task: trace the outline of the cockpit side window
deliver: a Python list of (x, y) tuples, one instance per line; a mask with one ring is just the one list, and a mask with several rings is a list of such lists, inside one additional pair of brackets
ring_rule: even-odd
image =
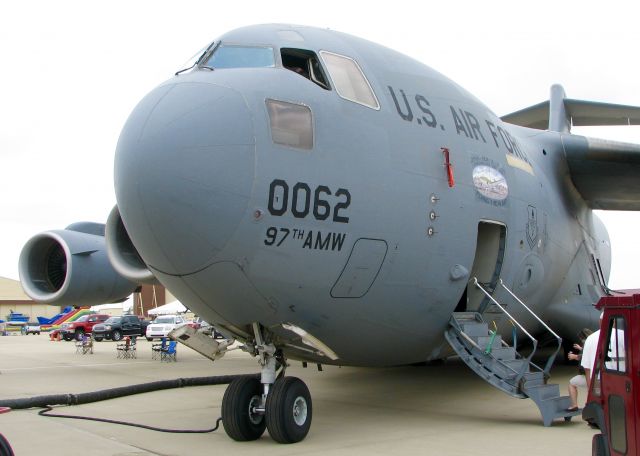
[(216, 69), (241, 68), (258, 68), (275, 67), (275, 59), (272, 47), (260, 46), (226, 45), (221, 43), (214, 51), (204, 62), (200, 62), (200, 65)]
[(312, 51), (289, 48), (281, 48), (281, 55), (283, 67), (292, 71), (310, 80), (328, 91), (330, 87), (319, 60), (316, 54)]
[(326, 51), (319, 51), (327, 68), (332, 81), (339, 95), (343, 98), (358, 103), (376, 110), (381, 109), (379, 103), (366, 77), (359, 66), (356, 61), (351, 58)]

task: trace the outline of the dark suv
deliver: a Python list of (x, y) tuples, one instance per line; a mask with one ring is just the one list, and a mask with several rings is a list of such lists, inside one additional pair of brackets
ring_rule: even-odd
[(148, 325), (149, 325), (149, 321), (139, 319), (136, 315), (125, 315), (124, 316), (112, 317), (102, 323), (98, 324), (93, 327), (93, 339), (96, 341), (101, 341), (106, 338), (116, 341), (120, 340), (125, 336), (144, 336)]

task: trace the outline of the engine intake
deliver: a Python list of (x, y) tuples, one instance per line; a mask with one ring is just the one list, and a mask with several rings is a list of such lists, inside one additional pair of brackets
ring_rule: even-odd
[(74, 224), (64, 230), (55, 230), (43, 232), (32, 237), (23, 247), (19, 261), (19, 273), (22, 286), (26, 294), (36, 301), (58, 305), (94, 305), (122, 301), (136, 289), (137, 284), (119, 275), (110, 263), (105, 249), (104, 225), (96, 224)]
[(121, 275), (137, 283), (160, 284), (157, 280), (137, 251), (131, 240), (121, 217), (118, 207), (114, 206), (108, 218), (105, 229), (105, 233), (107, 252), (111, 263), (116, 271)]

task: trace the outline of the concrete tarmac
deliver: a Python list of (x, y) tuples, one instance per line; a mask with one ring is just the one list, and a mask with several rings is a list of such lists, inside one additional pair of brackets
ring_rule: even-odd
[[(321, 373), (313, 366), (303, 370), (301, 363), (292, 361), (286, 374), (302, 378), (309, 387), (313, 402), (313, 419), (309, 436), (298, 444), (284, 445), (273, 442), (267, 432), (258, 441), (238, 443), (228, 438), (221, 426), (217, 432), (202, 434), (172, 434), (91, 421), (41, 417), (36, 409), (16, 410), (0, 414), (0, 431), (10, 443), (16, 455), (67, 455), (71, 454), (132, 456), (153, 455), (321, 455), (401, 455), (405, 454), (482, 456), (536, 454), (569, 456), (590, 454), (593, 431), (578, 416), (571, 422), (558, 421), (546, 429), (533, 401), (512, 398), (483, 382), (457, 359), (438, 366), (387, 368), (356, 368), (325, 366)], [(215, 363), (180, 345), (176, 364), (151, 360), (151, 344), (145, 340), (138, 341), (137, 359), (117, 359), (115, 342), (95, 343), (94, 354), (76, 354), (73, 342), (52, 342), (44, 335), (0, 337), (0, 400), (49, 394), (78, 393), (165, 379), (259, 372), (257, 362), (246, 353), (234, 350)], [(55, 413), (106, 418), (176, 429), (206, 429), (215, 426), (226, 385), (171, 389), (77, 406), (55, 407)], [(562, 392), (576, 371), (574, 367), (556, 366), (552, 372), (552, 382), (560, 384)]]

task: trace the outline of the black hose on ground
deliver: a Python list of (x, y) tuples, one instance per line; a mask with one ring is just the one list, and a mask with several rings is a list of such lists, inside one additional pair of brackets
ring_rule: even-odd
[(70, 393), (66, 394), (62, 394), (38, 396), (27, 398), (0, 400), (0, 407), (8, 407), (12, 409), (42, 408), (54, 405), (78, 405), (132, 395), (161, 390), (192, 386), (201, 386), (227, 384), (231, 383), (234, 379), (245, 376), (254, 377), (259, 376), (259, 374), (251, 374), (247, 375), (230, 375), (203, 377), (181, 378), (170, 380), (164, 380), (113, 388), (91, 392), (75, 394)]
[[(209, 433), (217, 430), (223, 418), (218, 418), (214, 428), (201, 430), (175, 429), (168, 429), (128, 422), (84, 416), (55, 414), (49, 413), (52, 409), (51, 405), (78, 405), (132, 395), (167, 389), (194, 386), (201, 386), (227, 384), (238, 378), (245, 377), (259, 378), (260, 374), (250, 374), (248, 375), (231, 375), (204, 377), (181, 378), (170, 380), (164, 380), (77, 394), (63, 394), (40, 396), (18, 399), (0, 400), (0, 407), (8, 407), (14, 409), (45, 408), (37, 414), (47, 417), (88, 420), (137, 427), (160, 432), (177, 433)], [(8, 443), (0, 433), (0, 456), (5, 456), (5, 450), (7, 456), (14, 456)], [(2, 446), (6, 443), (7, 449)]]
[[(187, 429), (172, 429), (162, 428), (141, 424), (103, 418), (73, 415), (65, 415), (52, 413), (48, 413), (53, 409), (51, 407), (47, 407), (39, 412), (38, 415), (48, 417), (60, 418), (75, 419), (94, 421), (136, 427), (159, 432), (172, 433), (208, 433), (216, 431), (219, 427), (222, 417), (218, 418), (214, 427), (210, 429), (195, 430)], [(1, 452), (0, 456), (5, 456)]]

